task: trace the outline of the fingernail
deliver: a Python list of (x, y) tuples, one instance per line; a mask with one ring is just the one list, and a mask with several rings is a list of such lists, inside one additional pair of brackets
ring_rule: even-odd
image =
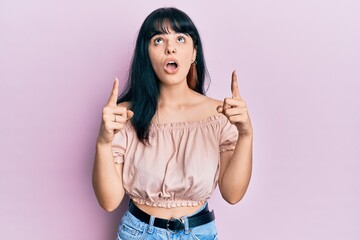
[(119, 81), (116, 75), (115, 80)]

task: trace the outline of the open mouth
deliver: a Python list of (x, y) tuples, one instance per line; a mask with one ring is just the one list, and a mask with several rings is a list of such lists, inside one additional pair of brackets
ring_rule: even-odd
[(176, 62), (172, 61), (171, 61), (166, 64), (166, 68), (170, 70), (174, 70), (177, 69), (178, 65)]

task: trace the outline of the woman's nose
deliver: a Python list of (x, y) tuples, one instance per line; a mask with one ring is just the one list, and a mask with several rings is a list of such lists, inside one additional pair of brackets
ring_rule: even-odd
[(172, 54), (176, 53), (176, 49), (175, 46), (171, 45), (168, 45), (166, 49), (166, 54)]

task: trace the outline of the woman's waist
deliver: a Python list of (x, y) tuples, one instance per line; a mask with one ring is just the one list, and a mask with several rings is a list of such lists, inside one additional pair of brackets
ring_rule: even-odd
[(138, 202), (132, 201), (139, 209), (152, 216), (159, 218), (167, 219), (176, 218), (180, 218), (186, 216), (191, 216), (197, 213), (203, 209), (207, 206), (207, 202), (205, 201), (198, 202), (197, 204), (191, 203), (194, 205), (188, 206), (181, 206), (181, 204), (177, 204), (179, 205), (174, 207), (169, 208), (163, 207), (158, 207), (158, 206), (142, 204)]
[(156, 181), (151, 185), (150, 183), (146, 182), (142, 184), (135, 180), (132, 184), (128, 185), (124, 181), (124, 187), (125, 191), (132, 200), (136, 203), (152, 207), (161, 208), (184, 208), (188, 207), (191, 209), (196, 209), (197, 206), (202, 205), (209, 199), (215, 188), (217, 184), (207, 184), (205, 183), (196, 185), (192, 184), (185, 186), (185, 184), (171, 185), (162, 185), (156, 186)]

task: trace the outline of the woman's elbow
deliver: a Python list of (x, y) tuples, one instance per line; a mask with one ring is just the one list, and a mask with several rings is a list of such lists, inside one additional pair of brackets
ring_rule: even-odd
[(223, 196), (224, 200), (228, 203), (232, 205), (234, 205), (241, 201), (243, 197), (243, 196), (238, 197), (236, 196), (227, 197)]
[(227, 191), (220, 192), (224, 200), (228, 203), (232, 205), (234, 205), (241, 201), (243, 198), (245, 194), (246, 190), (244, 191), (245, 190), (240, 191), (236, 191), (232, 190), (232, 191), (225, 192)]
[(101, 208), (105, 210), (107, 212), (112, 212), (116, 210), (120, 204), (122, 200), (122, 197), (121, 200), (117, 200), (109, 201), (110, 200), (104, 201), (98, 201), (100, 206), (101, 206)]
[(106, 204), (100, 204), (101, 208), (105, 210), (107, 212), (112, 212), (116, 210), (118, 206), (114, 205)]
[(116, 196), (112, 196), (97, 194), (96, 195), (98, 202), (101, 208), (108, 212), (112, 212), (118, 208), (122, 201), (124, 196), (122, 193)]

